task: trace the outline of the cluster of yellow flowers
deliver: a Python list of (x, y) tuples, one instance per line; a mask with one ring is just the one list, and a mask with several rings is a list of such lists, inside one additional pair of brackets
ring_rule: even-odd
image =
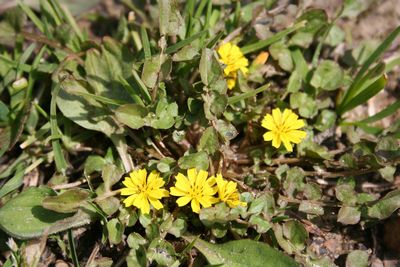
[[(211, 207), (214, 203), (223, 202), (232, 208), (240, 205), (246, 207), (246, 203), (240, 201), (236, 183), (231, 181), (226, 181), (221, 174), (209, 177), (207, 171), (202, 170), (198, 171), (194, 168), (187, 171), (187, 176), (181, 173), (177, 173), (175, 185), (168, 191), (162, 187), (166, 184), (158, 172), (153, 171), (148, 175), (145, 169), (138, 170), (131, 172), (129, 177), (125, 177), (123, 183), (126, 187), (121, 190), (121, 195), (128, 196), (124, 201), (125, 207), (134, 206), (140, 209), (143, 214), (149, 214), (151, 206), (158, 210), (164, 207), (160, 200), (165, 197), (174, 196), (178, 197), (176, 202), (180, 208), (190, 203), (193, 212), (199, 213), (201, 208)], [(272, 146), (278, 148), (283, 144), (287, 151), (292, 152), (293, 150), (292, 143), (299, 144), (306, 136), (306, 132), (298, 129), (303, 128), (305, 124), (291, 109), (285, 109), (282, 114), (279, 108), (272, 109), (272, 114), (266, 114), (260, 125), (268, 130), (263, 136), (265, 141), (272, 141)], [(220, 46), (218, 50), (220, 57), (220, 61), (225, 64), (224, 73), (227, 80), (228, 89), (232, 89), (236, 85), (237, 73), (240, 69), (245, 76), (248, 72), (248, 61), (244, 56), (239, 47), (228, 42)], [(268, 57), (268, 53), (262, 53), (255, 61), (265, 62)]]
[(233, 208), (239, 205), (246, 206), (246, 203), (239, 200), (239, 194), (236, 183), (231, 181), (227, 181), (220, 175), (208, 177), (208, 172), (203, 170), (197, 171), (195, 168), (187, 170), (187, 177), (181, 173), (176, 174), (176, 179), (175, 186), (171, 187), (169, 192), (163, 188), (165, 183), (158, 172), (152, 171), (147, 177), (147, 171), (144, 169), (136, 170), (130, 173), (130, 177), (125, 177), (123, 184), (127, 187), (120, 190), (122, 196), (129, 196), (123, 201), (126, 207), (134, 206), (140, 209), (143, 214), (149, 214), (151, 206), (158, 210), (164, 207), (160, 201), (163, 197), (167, 197), (170, 195), (179, 197), (176, 202), (180, 208), (181, 207), (191, 203), (192, 212), (199, 213), (202, 206), (204, 208), (210, 207), (214, 204), (222, 201), (226, 203), (229, 207)]
[[(263, 135), (265, 141), (272, 141), (272, 146), (279, 148), (283, 142), (283, 144), (288, 152), (292, 152), (293, 150), (291, 143), (299, 144), (306, 136), (306, 132), (299, 129), (305, 126), (304, 120), (298, 119), (298, 116), (289, 109), (284, 109), (283, 115), (279, 108), (277, 108), (272, 111), (272, 115), (268, 113), (263, 119), (261, 125), (269, 131)], [(247, 67), (249, 64), (239, 47), (229, 42), (228, 42), (221, 45), (217, 51), (220, 57), (220, 61), (225, 65), (224, 74), (227, 79), (227, 85), (230, 90), (235, 86), (237, 77), (237, 71), (239, 70), (246, 75), (249, 71)], [(256, 64), (263, 63), (268, 59), (268, 53), (264, 52), (259, 55), (255, 60)]]

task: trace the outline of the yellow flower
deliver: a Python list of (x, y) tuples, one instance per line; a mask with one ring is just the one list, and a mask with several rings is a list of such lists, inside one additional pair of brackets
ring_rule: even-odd
[(149, 214), (150, 210), (150, 205), (158, 210), (164, 207), (160, 201), (161, 198), (169, 196), (169, 194), (167, 190), (161, 188), (165, 183), (158, 172), (152, 171), (147, 178), (147, 171), (144, 169), (139, 169), (131, 172), (129, 177), (125, 177), (123, 184), (127, 187), (122, 189), (121, 190), (121, 195), (125, 196), (129, 196), (123, 201), (126, 207), (132, 206), (132, 205), (140, 209), (143, 214)]
[(279, 148), (282, 142), (287, 150), (287, 151), (292, 152), (292, 147), (291, 142), (297, 144), (301, 142), (306, 136), (306, 131), (297, 130), (305, 126), (304, 121), (298, 118), (298, 116), (289, 109), (284, 109), (283, 115), (278, 107), (272, 111), (272, 116), (269, 114), (266, 115), (262, 121), (262, 127), (271, 130), (263, 135), (265, 141), (272, 141), (272, 146)]
[(235, 85), (237, 77), (237, 71), (240, 70), (245, 75), (249, 72), (247, 67), (249, 64), (247, 58), (245, 58), (239, 47), (229, 42), (219, 46), (218, 53), (220, 57), (220, 61), (225, 65), (224, 71), (224, 75), (228, 78), (228, 89), (232, 89)]
[[(239, 199), (239, 194), (237, 188), (237, 183), (230, 181), (229, 182), (223, 179), (222, 175), (218, 174), (215, 180), (216, 180), (218, 191), (218, 196), (220, 200), (221, 201), (226, 203), (229, 207), (233, 208), (238, 206), (239, 205), (243, 206), (247, 206), (247, 202), (241, 202)], [(209, 178), (214, 180), (214, 177)]]
[(177, 174), (175, 186), (170, 188), (170, 194), (174, 196), (178, 196), (177, 203), (180, 207), (184, 206), (191, 202), (191, 207), (194, 213), (199, 213), (200, 209), (200, 205), (205, 208), (209, 207), (218, 201), (217, 199), (213, 197), (217, 190), (215, 186), (215, 179), (208, 178), (208, 172), (201, 170), (198, 173), (195, 168), (192, 168), (187, 171), (188, 178), (184, 175), (180, 173)]

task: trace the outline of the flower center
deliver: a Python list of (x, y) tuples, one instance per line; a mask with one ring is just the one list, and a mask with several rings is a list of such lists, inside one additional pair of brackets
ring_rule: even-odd
[(202, 187), (198, 185), (196, 185), (191, 189), (190, 194), (191, 198), (196, 199), (202, 198), (203, 196)]

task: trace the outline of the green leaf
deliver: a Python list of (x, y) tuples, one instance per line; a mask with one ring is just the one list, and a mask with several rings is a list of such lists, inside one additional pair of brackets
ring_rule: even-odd
[(178, 9), (178, 4), (176, 0), (159, 0), (159, 23), (160, 33), (163, 35), (169, 35), (173, 36), (178, 35), (183, 37), (186, 29), (185, 22), (180, 13)]
[(299, 221), (293, 220), (292, 220), (285, 222), (283, 225), (283, 233), (286, 238), (296, 247), (299, 249), (303, 249), (305, 245), (304, 245), (309, 236), (307, 231), (303, 225)]
[(294, 65), (293, 62), (290, 50), (282, 43), (280, 42), (274, 44), (269, 47), (269, 51), (272, 57), (276, 60), (278, 60), (279, 65), (282, 69), (286, 71), (290, 71), (292, 70)]
[(252, 215), (249, 219), (249, 223), (255, 226), (256, 231), (261, 234), (264, 233), (266, 233), (268, 230), (272, 228), (272, 224), (260, 215)]
[(206, 152), (202, 151), (195, 153), (184, 156), (179, 159), (178, 164), (182, 169), (198, 168), (200, 170), (207, 170), (209, 166), (208, 156)]
[(205, 151), (209, 154), (213, 154), (218, 150), (219, 146), (218, 137), (217, 133), (213, 127), (208, 127), (203, 133), (201, 138), (200, 139), (198, 147), (198, 150), (201, 151), (201, 150)]
[(352, 97), (348, 102), (345, 102), (339, 106), (338, 112), (340, 115), (346, 112), (347, 111), (351, 110), (360, 105), (365, 103), (371, 98), (381, 91), (385, 86), (387, 82), (387, 78), (385, 74), (375, 81), (370, 85), (364, 89), (358, 94), (357, 95)]
[[(360, 89), (363, 85), (366, 79), (370, 76), (367, 72), (371, 65), (378, 60), (381, 56), (397, 37), (400, 33), (400, 25), (395, 29), (389, 35), (379, 46), (368, 58), (363, 64), (361, 68), (357, 74), (353, 82), (349, 88), (346, 92), (338, 108), (339, 115), (344, 113), (343, 109), (344, 109), (343, 105), (346, 104), (348, 100), (353, 98), (356, 93), (360, 93)], [(379, 64), (376, 66), (379, 67)]]
[(335, 124), (337, 117), (336, 112), (330, 110), (324, 109), (319, 115), (315, 124), (314, 125), (315, 128), (322, 132), (333, 127)]
[(238, 134), (238, 133), (236, 129), (232, 124), (227, 122), (223, 120), (217, 120), (215, 124), (215, 128), (225, 141), (226, 142), (227, 142), (235, 138)]
[(196, 47), (189, 45), (185, 46), (183, 48), (173, 55), (172, 60), (175, 61), (179, 62), (180, 61), (187, 61), (192, 59), (198, 55), (199, 55), (199, 49)]
[(21, 163), (17, 165), (14, 176), (11, 179), (1, 186), (0, 191), (0, 198), (1, 198), (19, 187), (23, 184), (24, 174), (26, 167), (26, 166), (22, 161)]
[(54, 196), (55, 192), (47, 188), (41, 188), (31, 187), (9, 201), (2, 207), (0, 209), (0, 226), (5, 232), (14, 237), (21, 239), (35, 238), (40, 236), (58, 221), (71, 216), (71, 214), (58, 213), (41, 207), (43, 199), (49, 196)]
[(266, 84), (254, 90), (251, 90), (243, 93), (239, 95), (235, 95), (228, 98), (228, 104), (230, 104), (231, 105), (248, 98), (256, 96), (257, 94), (266, 90), (270, 87), (270, 84)]
[(367, 251), (358, 250), (354, 250), (349, 253), (346, 259), (346, 267), (367, 267), (368, 265), (368, 261), (369, 255)]
[(306, 21), (306, 26), (300, 29), (299, 28), (299, 32), (306, 32), (310, 33), (315, 34), (321, 29), (326, 26), (328, 22), (327, 23), (328, 18), (326, 13), (324, 10), (320, 9), (311, 9), (302, 14), (297, 20), (298, 22), (302, 21)]
[(110, 116), (110, 112), (106, 109), (100, 103), (93, 99), (73, 94), (76, 92), (89, 93), (89, 85), (85, 82), (76, 80), (72, 78), (66, 78), (62, 83), (62, 89), (58, 95), (57, 100), (57, 105), (63, 114), (65, 116), (84, 128), (102, 132), (108, 136), (117, 131), (117, 126)]
[(338, 89), (342, 85), (343, 79), (344, 74), (341, 68), (336, 62), (328, 60), (324, 60), (321, 64), (319, 64), (314, 73), (310, 82), (310, 84), (316, 88), (319, 88), (323, 90), (329, 91)]
[(66, 191), (56, 196), (48, 196), (44, 198), (42, 202), (42, 206), (46, 209), (61, 213), (69, 213), (76, 212), (83, 203), (85, 203), (89, 196), (89, 192), (86, 190), (78, 188), (74, 188)]
[(235, 267), (247, 266), (250, 262), (252, 267), (262, 267), (266, 266), (287, 267), (299, 266), (293, 259), (263, 243), (251, 240), (240, 240), (232, 241), (222, 244), (212, 244), (197, 238), (191, 237), (183, 237), (189, 242), (194, 241), (194, 245), (206, 258), (209, 264), (213, 265)]
[(148, 114), (148, 110), (144, 107), (140, 105), (136, 104), (127, 104), (121, 106), (115, 110), (116, 119), (120, 122), (124, 124), (133, 129), (138, 129), (146, 125), (146, 117)]
[(84, 166), (84, 172), (85, 178), (88, 174), (89, 175), (96, 171), (99, 172), (104, 168), (102, 167), (106, 164), (106, 160), (102, 157), (97, 155), (90, 155), (86, 160)]
[(357, 207), (343, 206), (339, 209), (338, 216), (338, 217), (337, 221), (343, 224), (349, 225), (353, 225), (358, 223), (360, 220), (361, 212)]
[(277, 33), (271, 37), (263, 40), (258, 41), (252, 44), (247, 45), (241, 48), (242, 53), (245, 54), (251, 53), (264, 48), (272, 44), (281, 40), (286, 36), (295, 31), (305, 26), (305, 21), (301, 21), (290, 27), (282, 31)]
[(115, 244), (116, 245), (120, 243), (121, 243), (123, 234), (124, 232), (124, 227), (118, 219), (114, 218), (107, 222), (107, 227), (108, 237), (111, 244)]
[(215, 83), (219, 80), (223, 80), (222, 71), (221, 67), (216, 58), (214, 50), (206, 48), (203, 48), (200, 60), (199, 68), (201, 79), (204, 85), (211, 86), (211, 84)]
[[(110, 38), (106, 38), (103, 46), (102, 53), (95, 49), (90, 49), (86, 54), (85, 64), (86, 78), (88, 82), (95, 92), (95, 95), (100, 96), (114, 100), (118, 100), (128, 102), (131, 98), (126, 90), (118, 80), (123, 77), (122, 62), (107, 49), (111, 49), (115, 50), (118, 49), (122, 50), (122, 47), (117, 46)], [(125, 56), (124, 60), (129, 60), (129, 56)]]
[(286, 91), (291, 93), (298, 92), (302, 85), (302, 78), (299, 73), (295, 70), (294, 70), (290, 76), (288, 82), (287, 88)]
[(155, 87), (158, 80), (159, 74), (161, 70), (161, 66), (164, 62), (163, 57), (159, 55), (156, 55), (144, 61), (142, 74), (141, 79), (145, 85), (149, 88), (153, 88)]
[(376, 218), (380, 220), (386, 219), (388, 217), (395, 211), (400, 207), (400, 190), (395, 190), (390, 192), (382, 198), (379, 201), (368, 208), (368, 215), (371, 217)]
[(156, 117), (155, 118), (153, 117), (149, 118), (150, 122), (150, 126), (157, 129), (168, 129), (172, 127), (175, 123), (175, 119), (178, 115), (178, 105), (174, 102), (170, 103), (166, 98), (162, 98), (157, 104), (156, 110), (155, 113)]
[(299, 209), (299, 211), (309, 214), (318, 215), (322, 215), (324, 214), (324, 210), (322, 206), (321, 205), (314, 202), (306, 201), (305, 200), (301, 202), (298, 209)]
[(236, 214), (232, 214), (230, 208), (224, 203), (218, 203), (218, 204), (214, 206), (209, 208), (205, 208), (200, 210), (199, 217), (203, 224), (208, 227), (212, 227), (215, 224), (224, 224), (236, 219), (239, 216)]
[(394, 175), (396, 171), (396, 167), (394, 166), (386, 166), (383, 168), (379, 169), (379, 173), (381, 174), (382, 178), (389, 182), (393, 182), (394, 180)]
[(299, 114), (303, 117), (307, 118), (311, 118), (315, 116), (317, 114), (318, 110), (317, 104), (315, 100), (310, 96), (305, 93), (301, 92), (297, 92), (290, 95), (290, 104), (291, 108), (299, 110)]
[(344, 203), (344, 204), (353, 205), (356, 203), (357, 199), (356, 193), (355, 193), (353, 181), (348, 181), (350, 182), (345, 181), (345, 182), (338, 184), (335, 189), (336, 198), (340, 201)]

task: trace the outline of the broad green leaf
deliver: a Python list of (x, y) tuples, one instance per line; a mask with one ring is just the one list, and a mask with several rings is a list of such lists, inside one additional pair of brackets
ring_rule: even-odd
[(299, 222), (295, 220), (289, 220), (283, 224), (283, 233), (286, 238), (295, 246), (299, 249), (303, 249), (305, 245), (305, 243), (309, 236), (308, 233), (303, 225)]
[(0, 226), (5, 232), (14, 237), (21, 239), (27, 239), (41, 236), (46, 230), (51, 228), (58, 221), (72, 216), (72, 214), (68, 214), (58, 213), (41, 207), (43, 199), (49, 196), (54, 196), (55, 192), (50, 189), (42, 187), (40, 188), (32, 187), (22, 192), (17, 196), (7, 202), (4, 206), (0, 208)]
[(346, 259), (346, 267), (365, 267), (369, 266), (368, 263), (368, 261), (369, 255), (367, 251), (358, 250), (354, 250), (349, 253)]
[(123, 77), (122, 64), (114, 55), (110, 53), (107, 49), (103, 48), (102, 53), (95, 49), (91, 49), (87, 52), (85, 62), (86, 79), (90, 85), (94, 90), (96, 95), (114, 100), (129, 101), (131, 98), (128, 93), (119, 81), (118, 83), (119, 77)]
[(108, 136), (112, 134), (117, 130), (117, 126), (110, 116), (110, 112), (102, 105), (94, 99), (77, 95), (76, 92), (89, 93), (89, 85), (83, 81), (79, 81), (72, 78), (67, 78), (62, 83), (62, 89), (57, 98), (57, 105), (63, 114), (65, 116), (84, 128), (102, 132)]
[(159, 19), (160, 33), (163, 35), (172, 35), (170, 36), (179, 35), (180, 37), (184, 37), (185, 29), (185, 22), (180, 13), (178, 9), (178, 2), (175, 0), (159, 0)]
[(302, 85), (302, 78), (299, 73), (295, 70), (294, 70), (290, 76), (289, 78), (287, 87), (286, 91), (292, 93), (298, 92)]
[(293, 62), (290, 50), (282, 43), (280, 42), (274, 44), (269, 47), (269, 51), (271, 55), (274, 59), (278, 61), (279, 65), (282, 69), (286, 71), (290, 71), (292, 70), (294, 65)]
[(77, 188), (67, 190), (59, 195), (53, 196), (48, 196), (44, 198), (42, 202), (42, 206), (46, 209), (61, 213), (69, 213), (76, 212), (83, 203), (85, 203), (89, 196), (89, 191), (83, 189)]
[(161, 69), (161, 65), (162, 65), (164, 61), (162, 56), (158, 55), (156, 55), (144, 61), (142, 74), (141, 79), (145, 85), (149, 88), (152, 88), (156, 86)]
[(227, 122), (223, 120), (217, 120), (215, 124), (215, 128), (220, 135), (221, 135), (223, 139), (227, 142), (235, 138), (238, 134), (237, 130), (236, 129), (232, 124)]
[(389, 182), (393, 182), (394, 180), (394, 175), (396, 171), (396, 167), (394, 166), (386, 166), (383, 168), (379, 169), (379, 173), (381, 174), (382, 178)]
[(202, 151), (199, 152), (191, 154), (181, 157), (178, 161), (178, 165), (183, 169), (197, 168), (200, 170), (207, 170), (209, 166), (209, 162), (208, 157), (206, 152)]
[(124, 124), (133, 129), (138, 129), (146, 125), (146, 117), (148, 114), (148, 110), (144, 107), (140, 105), (136, 104), (127, 104), (122, 106), (121, 106), (115, 110), (116, 119), (120, 122)]
[(224, 203), (218, 203), (218, 204), (214, 206), (209, 208), (205, 208), (200, 210), (199, 217), (202, 222), (205, 226), (210, 227), (214, 225), (215, 224), (224, 224), (229, 222), (238, 218), (238, 215), (230, 212), (231, 211), (229, 207)]
[(301, 92), (297, 92), (290, 95), (290, 104), (291, 108), (299, 110), (299, 114), (303, 117), (307, 118), (311, 118), (315, 116), (317, 114), (318, 110), (317, 104), (313, 98), (305, 93)]
[(96, 171), (99, 172), (101, 171), (103, 167), (106, 163), (106, 161), (103, 157), (96, 155), (90, 155), (86, 160), (84, 166), (84, 172), (85, 176), (89, 175)]
[(358, 223), (360, 221), (361, 211), (356, 207), (342, 206), (339, 211), (338, 213), (338, 217), (337, 221), (343, 224), (349, 225), (353, 225)]
[(184, 47), (183, 48), (173, 55), (172, 60), (175, 61), (185, 61), (193, 59), (195, 56), (199, 55), (199, 49), (196, 47), (189, 45), (188, 45)]
[(270, 247), (264, 243), (251, 240), (238, 240), (220, 244), (212, 244), (197, 238), (191, 237), (184, 237), (188, 242), (192, 242), (194, 239), (194, 245), (206, 258), (210, 265), (237, 267), (248, 266), (250, 262), (252, 267), (262, 267), (266, 266), (283, 267), (290, 267), (299, 266), (293, 259), (275, 249)]
[(300, 32), (306, 32), (310, 33), (315, 34), (320, 30), (327, 25), (327, 21), (328, 19), (327, 15), (325, 11), (321, 9), (311, 9), (303, 13), (298, 19), (297, 17), (297, 22), (306, 21), (306, 26), (298, 30)]
[(318, 215), (322, 215), (324, 214), (324, 210), (322, 206), (321, 205), (314, 202), (312, 202), (304, 200), (304, 201), (301, 202), (298, 209), (299, 209), (299, 211), (309, 214)]
[(315, 124), (314, 125), (315, 128), (322, 132), (333, 127), (335, 124), (337, 117), (336, 112), (330, 110), (324, 109), (319, 115)]
[(310, 84), (316, 88), (320, 88), (320, 89), (329, 91), (337, 89), (342, 85), (343, 77), (343, 72), (340, 66), (336, 62), (328, 60), (324, 60), (319, 64), (314, 73), (310, 82)]
[(382, 220), (387, 218), (388, 217), (395, 211), (400, 207), (400, 190), (395, 190), (390, 192), (382, 198), (379, 201), (368, 208), (368, 215), (371, 217), (376, 218)]
[(103, 212), (109, 216), (113, 215), (114, 213), (118, 211), (119, 207), (121, 206), (121, 202), (119, 198), (115, 197), (107, 197), (109, 198), (97, 200), (96, 202), (99, 206)]
[(252, 215), (249, 219), (249, 223), (252, 225), (254, 225), (257, 232), (261, 234), (264, 233), (265, 233), (272, 228), (272, 226), (270, 222), (264, 218), (263, 217), (262, 215)]
[(207, 152), (209, 154), (213, 154), (218, 150), (219, 146), (218, 137), (217, 133), (213, 127), (208, 127), (203, 133), (201, 138), (200, 139), (198, 147), (198, 150), (202, 150)]
[(174, 125), (176, 116), (178, 116), (178, 105), (174, 102), (169, 102), (166, 98), (162, 98), (157, 104), (157, 106), (155, 112), (155, 117), (153, 116), (149, 118), (151, 128), (152, 127), (158, 129), (168, 129), (172, 127)]
[(118, 219), (114, 218), (107, 222), (107, 227), (108, 237), (111, 244), (115, 244), (116, 245), (122, 242), (122, 236), (124, 232), (124, 227)]
[(199, 67), (200, 74), (201, 78), (202, 81), (205, 85), (210, 86), (214, 83), (215, 83), (219, 80), (223, 80), (222, 74), (222, 70), (215, 56), (215, 54), (214, 50), (206, 48), (205, 47), (202, 51)]

